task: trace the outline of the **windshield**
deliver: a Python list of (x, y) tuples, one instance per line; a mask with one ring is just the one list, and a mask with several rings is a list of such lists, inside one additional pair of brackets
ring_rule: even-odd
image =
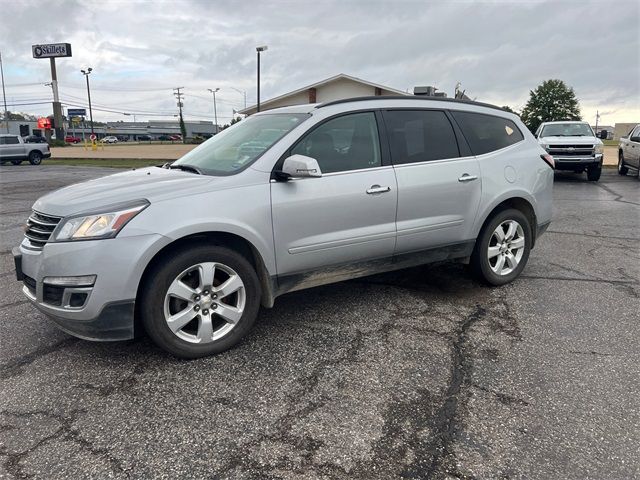
[(590, 126), (585, 123), (562, 123), (560, 124), (551, 124), (544, 127), (540, 135), (541, 137), (562, 136), (594, 136)]
[(277, 142), (281, 138), (309, 117), (309, 114), (291, 113), (279, 113), (254, 116), (245, 119), (211, 138), (172, 164), (176, 167), (180, 165), (196, 167), (201, 172), (212, 175), (231, 175), (238, 172), (247, 167)]

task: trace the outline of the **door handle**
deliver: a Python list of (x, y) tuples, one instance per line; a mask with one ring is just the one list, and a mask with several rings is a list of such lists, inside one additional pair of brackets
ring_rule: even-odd
[(385, 193), (390, 191), (392, 189), (388, 186), (383, 187), (379, 185), (373, 185), (368, 189), (366, 191), (367, 194), (372, 194)]
[(459, 182), (467, 182), (472, 181), (477, 179), (478, 177), (474, 175), (470, 175), (465, 173), (460, 177), (458, 179)]

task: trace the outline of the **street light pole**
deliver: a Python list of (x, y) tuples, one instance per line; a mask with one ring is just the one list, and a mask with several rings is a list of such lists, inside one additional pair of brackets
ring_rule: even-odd
[(213, 94), (213, 95), (214, 117), (215, 121), (214, 127), (215, 125), (215, 131), (214, 135), (218, 133), (218, 126), (217, 113), (216, 98), (216, 94), (220, 89), (221, 88), (217, 88), (213, 89), (209, 89), (207, 90)]
[(243, 95), (244, 99), (244, 109), (248, 108), (247, 107), (247, 93), (245, 90), (241, 90), (234, 87), (230, 87), (230, 88)]
[(90, 120), (91, 134), (93, 137), (94, 133), (94, 126), (92, 114), (92, 109), (90, 93), (89, 78), (89, 76), (93, 70), (90, 66), (86, 71), (81, 69), (81, 73), (85, 76), (86, 80), (87, 87), (88, 101), (90, 113)]
[(266, 51), (269, 47), (265, 45), (263, 46), (256, 47), (257, 55), (257, 112), (260, 112), (260, 56), (261, 52)]
[(9, 117), (6, 100), (5, 85), (4, 81), (3, 66), (1, 52), (0, 54), (0, 73), (2, 81), (3, 103), (4, 101), (4, 119), (6, 123), (6, 130), (8, 134), (9, 132)]

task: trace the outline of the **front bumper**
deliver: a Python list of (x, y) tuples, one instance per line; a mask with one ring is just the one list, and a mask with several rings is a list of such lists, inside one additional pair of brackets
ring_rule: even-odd
[(598, 166), (602, 167), (603, 158), (603, 154), (595, 154), (595, 156), (557, 156), (553, 156), (556, 170), (583, 170), (590, 167)]
[[(159, 235), (142, 235), (102, 240), (75, 242), (47, 243), (42, 250), (34, 250), (23, 244), (13, 250), (17, 279), (23, 281), (23, 293), (38, 309), (49, 317), (63, 330), (82, 339), (106, 341), (125, 340), (134, 338), (134, 305), (140, 278), (158, 243), (163, 244), (166, 239)], [(47, 277), (74, 277), (95, 275), (95, 282), (91, 285), (82, 287), (53, 285)]]

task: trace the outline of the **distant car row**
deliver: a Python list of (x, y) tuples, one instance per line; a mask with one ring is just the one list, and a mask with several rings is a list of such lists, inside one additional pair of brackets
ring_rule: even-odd
[[(134, 139), (132, 139), (128, 136), (124, 135), (107, 136), (97, 140), (100, 142), (112, 144), (113, 143), (133, 141), (161, 141), (182, 142), (182, 136), (178, 134), (171, 135), (163, 134), (155, 137), (147, 134), (143, 134), (141, 135), (136, 135)], [(47, 139), (40, 135), (31, 135), (29, 136), (23, 137), (24, 143), (48, 143)], [(77, 144), (83, 142), (83, 138), (72, 135), (66, 135), (64, 141), (69, 144)], [(197, 140), (202, 140), (212, 137), (208, 134), (193, 137)], [(55, 140), (54, 136), (51, 140)]]

